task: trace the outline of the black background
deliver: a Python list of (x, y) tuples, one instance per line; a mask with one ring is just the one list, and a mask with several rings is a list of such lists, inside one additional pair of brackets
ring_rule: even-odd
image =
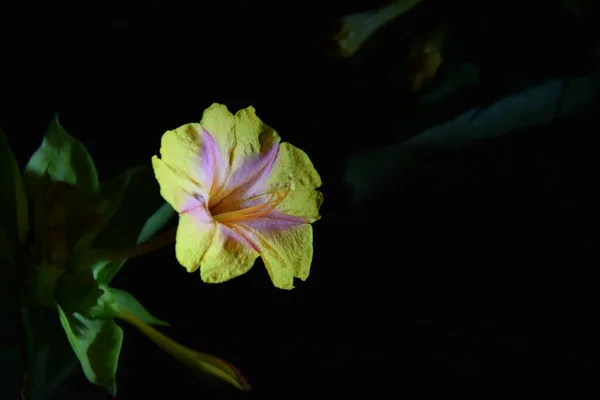
[[(194, 349), (214, 353), (240, 367), (253, 387), (248, 394), (207, 388), (135, 330), (125, 325), (125, 346), (119, 371), (119, 399), (155, 398), (299, 398), (324, 396), (414, 399), (453, 396), (484, 398), (535, 398), (549, 395), (580, 400), (597, 396), (597, 327), (598, 208), (595, 137), (600, 130), (593, 111), (580, 120), (561, 120), (549, 127), (526, 130), (494, 142), (484, 142), (442, 162), (436, 174), (416, 177), (408, 189), (390, 190), (369, 204), (352, 206), (342, 176), (348, 155), (386, 144), (391, 136), (402, 135), (390, 122), (408, 116), (407, 95), (396, 87), (373, 83), (378, 66), (363, 76), (325, 57), (323, 40), (334, 18), (371, 6), (310, 3), (299, 4), (226, 2), (195, 9), (183, 4), (154, 1), (143, 5), (128, 3), (117, 9), (103, 7), (17, 9), (2, 14), (2, 125), (22, 166), (39, 144), (46, 125), (56, 110), (65, 128), (88, 147), (103, 180), (158, 153), (162, 132), (200, 119), (202, 111), (213, 102), (225, 103), (232, 111), (253, 104), (259, 116), (285, 139), (309, 153), (324, 182), (323, 219), (315, 224), (315, 256), (310, 278), (292, 291), (274, 290), (260, 260), (247, 275), (221, 285), (203, 284), (197, 274), (188, 274), (176, 263), (172, 246), (128, 262), (113, 284), (134, 294), (151, 312), (174, 325), (164, 330), (169, 336)], [(579, 48), (589, 39), (580, 25), (557, 29), (554, 15), (538, 17), (538, 6), (503, 2), (488, 9), (464, 2), (462, 11), (448, 7), (460, 22), (467, 55), (486, 65), (491, 89), (481, 99), (494, 95), (494, 77), (506, 71), (525, 69), (537, 78), (570, 74), (586, 61)]]

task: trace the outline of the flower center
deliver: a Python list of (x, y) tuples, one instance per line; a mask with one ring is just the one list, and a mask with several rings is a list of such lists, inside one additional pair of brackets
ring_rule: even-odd
[(257, 218), (265, 215), (274, 209), (283, 201), (290, 191), (289, 185), (287, 185), (282, 189), (261, 195), (262, 196), (269, 196), (266, 202), (235, 211), (227, 212), (212, 216), (214, 220), (221, 223), (236, 222)]

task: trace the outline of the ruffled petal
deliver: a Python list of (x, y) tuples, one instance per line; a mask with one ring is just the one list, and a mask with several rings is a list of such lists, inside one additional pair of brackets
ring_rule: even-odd
[(207, 210), (202, 205), (179, 215), (179, 222), (177, 230), (176, 243), (175, 249), (178, 262), (187, 269), (188, 272), (193, 272), (198, 269), (207, 251), (213, 242), (217, 231), (217, 223), (213, 221)]
[(323, 196), (321, 192), (314, 190), (297, 190), (295, 191), (290, 191), (286, 197), (282, 200), (274, 211), (301, 218), (306, 222), (311, 223), (316, 221), (321, 218), (319, 210), (323, 202)]
[(269, 188), (276, 188), (286, 184), (289, 188), (289, 192), (277, 206), (276, 211), (286, 214), (299, 217), (304, 218), (306, 222), (313, 222), (320, 219), (319, 209), (323, 201), (323, 197), (321, 192), (314, 190), (321, 186), (322, 182), (320, 176), (306, 153), (300, 149), (288, 143), (282, 143), (277, 158), (266, 182), (265, 186)]
[(190, 182), (195, 186), (195, 192), (203, 197), (208, 202), (210, 193), (213, 187), (218, 184), (218, 178), (223, 162), (216, 141), (197, 123), (190, 123), (182, 126), (174, 130), (168, 131), (162, 136), (160, 153), (162, 161), (172, 169), (176, 174)]
[(235, 129), (236, 145), (231, 158), (232, 172), (227, 182), (226, 193), (230, 193), (244, 186), (252, 185), (256, 180), (262, 180), (265, 175), (265, 170), (269, 170), (277, 156), (279, 148), (280, 138), (276, 131), (261, 120), (257, 115), (253, 107), (248, 107), (237, 112), (235, 116)]
[(223, 224), (217, 223), (215, 234), (201, 262), (200, 271), (202, 281), (209, 283), (221, 283), (239, 276), (249, 271), (252, 267), (258, 255), (255, 244), (249, 241), (243, 236), (239, 232), (236, 227), (230, 227)]
[(313, 256), (313, 235), (311, 225), (302, 222), (297, 218), (281, 214), (271, 214), (270, 216), (259, 218), (239, 224), (240, 231), (250, 240), (255, 243), (274, 286), (283, 289), (294, 289), (293, 278), (299, 278), (304, 281), (308, 278)]
[(322, 193), (316, 190), (322, 183), (319, 175), (305, 152), (288, 143), (283, 143), (279, 146), (279, 150), (271, 165), (263, 168), (261, 176), (228, 196), (217, 207), (212, 210), (214, 215), (232, 210), (249, 208), (261, 203), (266, 203), (268, 199), (279, 198), (277, 206), (274, 211), (303, 218), (305, 222), (313, 222), (320, 219), (319, 209), (323, 201)]
[(269, 171), (269, 178), (265, 183), (267, 187), (275, 187), (279, 184), (285, 183), (289, 184), (291, 191), (316, 189), (322, 185), (321, 177), (316, 170), (307, 154), (302, 150), (286, 142), (280, 145), (278, 156), (271, 171)]
[(230, 172), (230, 158), (236, 143), (234, 130), (235, 118), (225, 105), (214, 103), (204, 111), (200, 124), (201, 128), (211, 139), (214, 144), (214, 158), (216, 162), (214, 166), (214, 180), (211, 189), (211, 198), (209, 202), (209, 206), (213, 204), (221, 198), (220, 194), (223, 186)]
[(191, 181), (188, 177), (175, 171), (160, 159), (156, 156), (152, 156), (152, 164), (155, 176), (159, 184), (161, 196), (178, 212), (183, 212), (192, 208), (197, 207), (200, 203), (194, 194), (197, 189), (195, 182)]
[(225, 199), (230, 203), (240, 198), (235, 192), (243, 192), (257, 180), (263, 179), (265, 169), (271, 166), (277, 154), (280, 138), (276, 131), (261, 121), (258, 117), (253, 107), (239, 110), (234, 117), (224, 105), (214, 104), (205, 111), (201, 124), (215, 139), (218, 144), (222, 155), (227, 165), (227, 171), (220, 185), (220, 189), (214, 192), (209, 207), (231, 208), (231, 206), (219, 204)]
[(263, 168), (257, 169), (260, 173), (229, 194), (211, 209), (213, 215), (249, 208), (274, 197), (282, 198), (275, 210), (288, 214), (304, 218), (306, 222), (313, 222), (319, 219), (319, 209), (323, 200), (322, 194), (314, 190), (322, 184), (321, 178), (305, 152), (288, 143), (283, 143), (278, 146), (277, 153), (272, 152), (275, 156), (265, 157), (269, 162), (263, 163)]

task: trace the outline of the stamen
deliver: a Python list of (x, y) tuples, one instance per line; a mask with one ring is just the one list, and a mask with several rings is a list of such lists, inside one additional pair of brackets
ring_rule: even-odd
[(290, 191), (290, 185), (285, 185), (285, 188), (271, 193), (267, 193), (263, 195), (270, 194), (268, 200), (264, 203), (249, 207), (244, 209), (223, 213), (213, 216), (213, 219), (218, 222), (224, 223), (229, 222), (237, 222), (257, 218), (265, 215), (274, 209), (283, 201)]

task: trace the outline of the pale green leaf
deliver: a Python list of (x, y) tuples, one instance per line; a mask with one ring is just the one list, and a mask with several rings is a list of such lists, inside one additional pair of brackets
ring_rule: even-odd
[(106, 398), (107, 392), (100, 387), (90, 384), (85, 377), (79, 362), (72, 349), (55, 310), (38, 307), (23, 307), (21, 311), (27, 342), (27, 378), (24, 383), (18, 382), (22, 387), (24, 398), (28, 400), (74, 400)]
[(175, 214), (174, 210), (169, 204), (165, 202), (146, 222), (143, 227), (141, 232), (138, 237), (137, 243), (142, 243), (148, 240), (156, 234), (161, 229), (172, 219)]
[(116, 375), (118, 360), (122, 345), (123, 337), (123, 330), (111, 319), (88, 319), (77, 313), (71, 314), (67, 313), (58, 305), (60, 320), (71, 346), (80, 362), (85, 375), (90, 382), (105, 388), (114, 396), (117, 390)]
[(31, 157), (24, 170), (23, 179), (29, 196), (38, 196), (43, 186), (43, 178), (46, 172), (53, 182), (63, 182), (78, 186), (80, 190), (85, 190), (91, 193), (97, 193), (99, 189), (98, 176), (92, 159), (84, 145), (68, 133), (61, 125), (56, 115), (49, 125), (41, 145)]

